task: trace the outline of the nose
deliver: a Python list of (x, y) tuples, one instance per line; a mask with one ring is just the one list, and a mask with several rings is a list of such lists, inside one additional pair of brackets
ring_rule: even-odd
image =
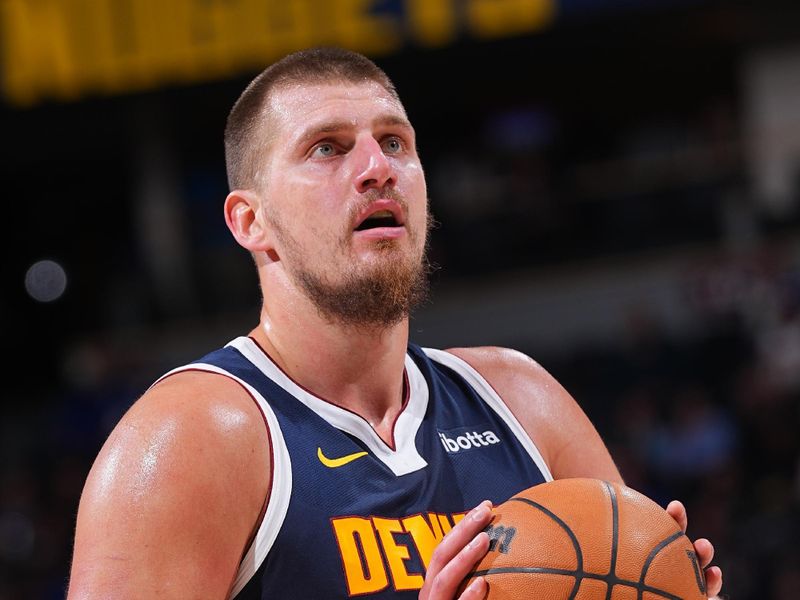
[(363, 193), (372, 188), (382, 189), (388, 186), (393, 186), (396, 182), (396, 174), (392, 164), (384, 153), (380, 143), (371, 136), (367, 136), (358, 142), (355, 154), (357, 159), (355, 171), (355, 186), (358, 191)]

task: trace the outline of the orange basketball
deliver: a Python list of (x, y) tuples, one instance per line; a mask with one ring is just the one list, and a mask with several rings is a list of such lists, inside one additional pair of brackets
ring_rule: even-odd
[(695, 600), (706, 599), (704, 578), (691, 542), (665, 510), (642, 494), (622, 485), (594, 479), (576, 478), (557, 480), (529, 488), (494, 509), (495, 515), (487, 531), (491, 539), (489, 551), (465, 582), (476, 576), (484, 575), (489, 585), (488, 600), (514, 600), (531, 598), (551, 600)]

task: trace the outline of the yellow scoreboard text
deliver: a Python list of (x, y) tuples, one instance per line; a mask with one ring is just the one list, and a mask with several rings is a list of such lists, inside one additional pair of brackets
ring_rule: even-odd
[(285, 53), (313, 45), (338, 45), (376, 56), (392, 53), (408, 42), (421, 46), (444, 46), (463, 34), (484, 39), (531, 33), (546, 27), (553, 20), (555, 0), (394, 0), (394, 4), (375, 0), (129, 0), (0, 0), (0, 72), (3, 94), (12, 104), (29, 105), (45, 99), (68, 100), (91, 94), (116, 94), (176, 84), (215, 80), (259, 70)]

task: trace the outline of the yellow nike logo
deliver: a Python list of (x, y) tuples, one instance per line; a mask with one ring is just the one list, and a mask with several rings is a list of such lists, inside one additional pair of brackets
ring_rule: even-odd
[(327, 467), (332, 468), (337, 468), (345, 465), (368, 454), (366, 451), (362, 451), (336, 458), (331, 459), (326, 457), (323, 453), (321, 447), (318, 447), (317, 451), (317, 455), (321, 463)]

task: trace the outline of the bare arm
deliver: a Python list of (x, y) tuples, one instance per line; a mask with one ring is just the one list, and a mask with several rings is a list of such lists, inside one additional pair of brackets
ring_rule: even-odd
[(140, 597), (165, 598), (227, 598), (242, 556), (266, 498), (270, 470), (267, 433), (260, 411), (244, 390), (233, 380), (207, 373), (191, 372), (174, 375), (155, 386), (128, 411), (107, 440), (88, 476), (80, 502), (68, 600), (101, 598), (108, 599)]

